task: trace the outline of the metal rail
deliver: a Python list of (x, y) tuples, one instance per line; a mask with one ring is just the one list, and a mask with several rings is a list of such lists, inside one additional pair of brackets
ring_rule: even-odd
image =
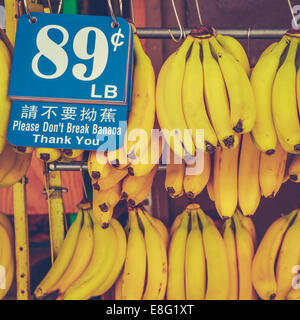
[[(253, 29), (250, 27), (247, 29), (217, 29), (217, 33), (218, 32), (224, 35), (229, 35), (239, 39), (278, 39), (282, 37), (286, 33), (287, 29)], [(180, 28), (137, 28), (137, 33), (140, 38), (149, 39), (171, 39), (170, 30), (174, 37), (180, 37)], [(192, 29), (184, 29), (185, 34), (189, 34)]]

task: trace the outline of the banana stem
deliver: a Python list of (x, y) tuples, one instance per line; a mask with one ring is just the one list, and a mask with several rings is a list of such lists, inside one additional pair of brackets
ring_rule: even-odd
[(29, 252), (29, 247), (28, 224), (28, 218), (26, 208), (26, 179), (24, 176), (20, 181), (13, 185), (13, 194), (14, 216), (15, 243), (16, 259), (16, 270), (17, 292), (17, 300), (29, 300), (30, 296), (30, 275)]

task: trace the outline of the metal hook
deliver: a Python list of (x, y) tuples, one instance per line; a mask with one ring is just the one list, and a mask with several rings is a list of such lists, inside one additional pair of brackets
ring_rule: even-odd
[(122, 18), (123, 16), (123, 4), (122, 0), (119, 0), (120, 15)]
[(251, 26), (249, 26), (247, 36), (247, 48), (250, 64), (251, 64), (250, 44), (251, 30)]
[(199, 20), (201, 26), (202, 24), (203, 26), (203, 20), (202, 19), (199, 5), (198, 0), (195, 0), (196, 7)]
[(294, 14), (292, 4), (291, 6), (291, 1), (290, 0), (286, 0), (288, 1), (288, 3), (291, 13), (294, 23), (296, 29), (298, 26), (298, 24)]
[[(63, 0), (60, 0), (59, 3), (58, 7), (58, 11), (57, 14), (58, 14), (60, 13), (62, 8), (62, 4)], [(52, 13), (53, 13), (51, 2), (51, 0), (47, 0), (49, 9), (51, 14)]]
[(37, 19), (34, 17), (32, 17), (31, 13), (28, 7), (27, 0), (23, 0), (25, 11), (29, 18), (30, 23), (36, 23)]
[(113, 20), (112, 27), (115, 28), (119, 26), (119, 24), (116, 19), (113, 9), (112, 5), (111, 0), (107, 0), (107, 2), (110, 12), (111, 16)]
[(135, 24), (134, 13), (133, 0), (130, 0), (131, 10), (131, 19), (133, 24)]
[(176, 7), (174, 1), (175, 0), (171, 0), (171, 1), (175, 15), (180, 31), (180, 36), (178, 40), (176, 40), (172, 33), (170, 29), (168, 31), (173, 41), (177, 43), (180, 42), (183, 36), (185, 37), (185, 33), (180, 22)]

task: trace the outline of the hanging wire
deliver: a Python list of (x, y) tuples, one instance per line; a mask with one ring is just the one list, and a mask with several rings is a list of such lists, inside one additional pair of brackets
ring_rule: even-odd
[(185, 33), (182, 27), (177, 11), (174, 1), (175, 0), (171, 0), (171, 1), (175, 15), (180, 31), (180, 36), (178, 40), (176, 40), (170, 29), (168, 31), (173, 41), (175, 41), (177, 44), (184, 36), (185, 38)]
[(51, 0), (47, 0), (49, 9), (51, 14), (52, 13), (53, 13), (52, 7)]
[(291, 1), (290, 0), (286, 0), (288, 1), (288, 3), (291, 13), (295, 26), (296, 29), (298, 26), (298, 24), (294, 14), (292, 4), (291, 6)]
[(202, 19), (199, 5), (198, 0), (195, 0), (196, 8), (197, 8), (197, 12), (200, 24), (201, 25), (203, 25), (203, 20)]
[(58, 9), (57, 12), (59, 15), (61, 13), (63, 2), (63, 0), (60, 0), (59, 3)]
[(122, 0), (119, 0), (120, 15), (122, 18), (123, 16), (123, 4)]
[(111, 1), (112, 0), (107, 0), (107, 2), (110, 12), (111, 16), (113, 20), (112, 27), (115, 28), (119, 26), (119, 24), (116, 19), (113, 8)]
[(38, 20), (34, 17), (32, 17), (30, 10), (29, 11), (27, 0), (23, 0), (25, 11), (28, 16), (31, 23), (34, 23)]
[[(61, 12), (63, 0), (60, 0), (59, 3), (57, 13), (58, 14)], [(53, 13), (52, 7), (51, 0), (47, 0), (49, 9), (51, 14), (52, 13)]]
[(250, 45), (251, 39), (250, 41), (251, 35), (251, 26), (249, 26), (247, 36), (247, 52), (249, 59), (250, 65), (251, 63), (251, 43)]

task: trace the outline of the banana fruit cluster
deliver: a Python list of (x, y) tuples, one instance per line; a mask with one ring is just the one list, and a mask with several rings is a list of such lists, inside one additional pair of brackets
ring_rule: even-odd
[(300, 262), (300, 211), (297, 209), (276, 219), (269, 227), (265, 233), (258, 247), (252, 263), (252, 281), (255, 289), (260, 298), (266, 300), (300, 300), (299, 278)]
[(13, 281), (15, 277), (15, 249), (14, 234), (12, 225), (8, 217), (4, 214), (0, 212), (0, 300), (5, 298), (12, 285)]
[(299, 86), (298, 84), (300, 75), (299, 68), (299, 54), (298, 50), (299, 42), (299, 35), (295, 34), (291, 31), (288, 31), (281, 40), (270, 45), (262, 54), (252, 71), (250, 79), (254, 94), (257, 106), (257, 112), (255, 124), (252, 131), (252, 135), (256, 145), (259, 150), (269, 155), (275, 153), (278, 142), (287, 153), (296, 154), (300, 153), (300, 124), (298, 115), (299, 105)]
[(257, 299), (253, 288), (251, 280), (251, 265), (254, 254), (256, 243), (256, 233), (255, 228), (251, 219), (243, 216), (238, 210), (233, 217), (227, 220), (221, 225), (217, 227), (214, 221), (202, 211), (199, 205), (195, 204), (191, 204), (186, 207), (183, 213), (177, 216), (170, 230), (170, 239), (168, 251), (168, 281), (166, 298), (170, 300), (247, 300)]
[(141, 206), (129, 209), (128, 222), (126, 227), (127, 231), (127, 251), (123, 270), (115, 285), (114, 292), (114, 300), (164, 300), (167, 286), (167, 278), (168, 264), (167, 259), (168, 231), (163, 222), (158, 219), (153, 217)]
[[(231, 37), (222, 35), (206, 27), (201, 29), (192, 31), (177, 50), (167, 58), (160, 70), (157, 81), (156, 96), (156, 109), (158, 121), (163, 134), (172, 151), (179, 157), (183, 158), (187, 155), (195, 155), (196, 148), (213, 154), (219, 144), (225, 149), (234, 149), (238, 144), (238, 134), (250, 132), (253, 128), (256, 116), (256, 106), (253, 92), (249, 78), (250, 70), (248, 58), (243, 48), (238, 41)], [(204, 143), (200, 136), (197, 129), (204, 129)]]
[(103, 294), (109, 290), (114, 284), (122, 269), (125, 259), (127, 247), (127, 242), (125, 232), (121, 224), (113, 217), (108, 228), (102, 229), (93, 214), (90, 203), (81, 203), (75, 220), (69, 229), (64, 240), (62, 247), (56, 259), (46, 275), (34, 291), (34, 295), (36, 299), (62, 300), (86, 300)]

